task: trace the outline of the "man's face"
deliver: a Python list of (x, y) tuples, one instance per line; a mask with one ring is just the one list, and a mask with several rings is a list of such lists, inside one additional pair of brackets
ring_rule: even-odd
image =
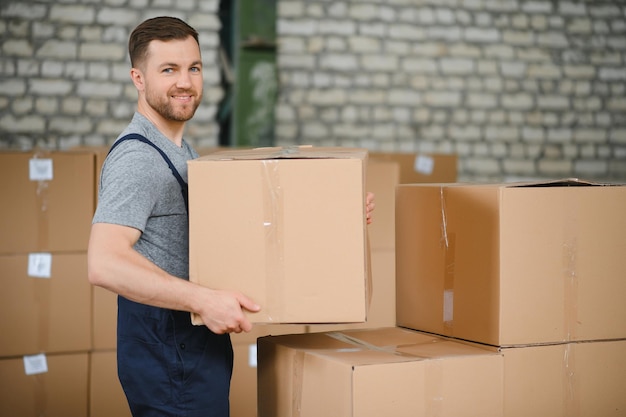
[(189, 37), (185, 40), (173, 40), (165, 42), (156, 40), (152, 41), (149, 46), (147, 59), (142, 67), (144, 74), (145, 99), (148, 105), (162, 117), (168, 121), (184, 122), (192, 118), (201, 101), (203, 85), (202, 67), (200, 51), (197, 43), (193, 37)]

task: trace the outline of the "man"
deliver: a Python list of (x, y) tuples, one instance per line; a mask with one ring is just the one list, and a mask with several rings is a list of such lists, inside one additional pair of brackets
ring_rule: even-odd
[[(229, 417), (228, 400), (233, 357), (229, 333), (252, 330), (244, 311), (256, 312), (261, 308), (240, 292), (215, 290), (188, 282), (188, 220), (186, 202), (187, 161), (198, 156), (183, 138), (185, 122), (191, 119), (201, 101), (203, 89), (202, 62), (197, 32), (181, 20), (173, 17), (159, 17), (143, 21), (132, 33), (129, 40), (129, 51), (132, 68), (129, 74), (138, 92), (137, 110), (129, 125), (114, 144), (102, 168), (98, 205), (93, 221), (88, 251), (88, 272), (90, 283), (118, 293), (117, 357), (119, 378), (134, 416)], [(197, 312), (206, 326), (192, 326), (189, 312)], [(368, 224), (374, 207), (373, 195), (368, 194), (367, 207)]]

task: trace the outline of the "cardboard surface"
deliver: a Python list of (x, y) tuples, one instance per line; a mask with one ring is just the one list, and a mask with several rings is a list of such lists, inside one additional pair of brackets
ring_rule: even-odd
[(501, 349), (505, 362), (505, 417), (543, 417), (566, 416), (588, 417), (605, 416), (626, 416), (626, 396), (623, 391), (626, 386), (626, 340), (559, 344), (557, 345), (535, 346)]
[(117, 364), (116, 351), (101, 351), (90, 353), (89, 389), (90, 390), (89, 401), (89, 417), (131, 417), (131, 413), (123, 391), (117, 375)]
[(43, 152), (17, 152), (1, 151), (0, 156), (0, 188), (4, 194), (0, 201), (0, 231), (0, 254), (21, 254), (40, 251), (55, 252), (65, 252), (86, 251), (93, 213), (95, 208), (94, 168), (95, 158), (92, 152)]
[(230, 414), (234, 417), (257, 417), (257, 374), (256, 351), (256, 342), (251, 343), (233, 343), (234, 361), (230, 393)]
[(92, 286), (92, 298), (93, 302), (92, 325), (93, 330), (92, 335), (92, 349), (97, 351), (102, 350), (115, 350), (117, 346), (117, 294), (98, 286)]
[(452, 183), (457, 181), (458, 170), (457, 166), (458, 160), (458, 156), (454, 154), (420, 153), (396, 152), (370, 152), (369, 155), (372, 161), (393, 161), (398, 163), (400, 167), (400, 184), (425, 183)]
[(77, 353), (75, 354), (42, 355), (45, 359), (36, 362), (46, 364), (47, 368), (45, 372), (30, 375), (26, 374), (25, 362), (23, 358), (0, 359), (0, 416), (36, 417), (83, 417), (88, 415), (88, 353)]
[(262, 312), (248, 314), (251, 321), (257, 323), (362, 322), (366, 320), (369, 280), (364, 181), (367, 152), (361, 149), (311, 148), (271, 148), (215, 152), (189, 162), (190, 246), (190, 280), (213, 288), (238, 290), (249, 296), (262, 306)]
[(369, 159), (366, 171), (366, 191), (374, 193), (375, 208), (373, 214), (373, 221), (368, 227), (370, 246), (372, 250), (389, 250), (395, 248), (395, 191), (396, 187), (399, 183), (400, 167), (399, 163), (395, 161), (377, 160)]
[(626, 258), (623, 252), (626, 236), (626, 217), (623, 213), (626, 202), (626, 186), (578, 185), (574, 183), (491, 184), (485, 185), (441, 184), (399, 185), (397, 195), (396, 210), (397, 323), (401, 326), (499, 346), (549, 343), (579, 340), (619, 339), (626, 337), (626, 304), (622, 299), (626, 291)]
[(251, 332), (247, 333), (232, 333), (231, 338), (233, 346), (234, 358), (233, 374), (231, 380), (230, 398), (231, 412), (231, 417), (257, 417), (257, 371), (256, 342), (258, 338), (273, 335), (296, 334), (306, 333), (308, 326), (300, 325), (278, 324), (274, 325), (268, 324), (256, 324)]
[(399, 328), (382, 328), (338, 332), (266, 337), (258, 339), (258, 396), (260, 417), (312, 417), (316, 416), (339, 417), (370, 417), (386, 415), (399, 417), (440, 416), (503, 416), (503, 359), (499, 353)]
[[(2, 289), (0, 297), (0, 357), (32, 354), (41, 352), (52, 353), (84, 351), (91, 349), (91, 316), (92, 310), (91, 287), (87, 279), (87, 257), (84, 252), (74, 254), (51, 254), (47, 261), (40, 260), (39, 269), (32, 270), (34, 257), (27, 255), (14, 255), (0, 256), (0, 271), (2, 271)], [(31, 276), (32, 272), (47, 273), (48, 277)], [(32, 263), (29, 272), (29, 259)]]
[(308, 332), (320, 332), (339, 331), (347, 329), (362, 329), (382, 327), (393, 327), (396, 323), (396, 310), (395, 301), (396, 297), (395, 284), (395, 253), (394, 249), (388, 250), (376, 249), (371, 251), (371, 277), (372, 285), (371, 298), (366, 322), (362, 323), (320, 324), (312, 324), (308, 325)]

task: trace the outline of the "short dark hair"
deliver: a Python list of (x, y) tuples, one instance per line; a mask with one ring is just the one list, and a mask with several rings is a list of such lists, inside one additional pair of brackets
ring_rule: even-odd
[(199, 45), (198, 32), (182, 20), (175, 17), (162, 16), (153, 18), (146, 20), (137, 26), (130, 35), (128, 46), (130, 60), (133, 67), (137, 67), (140, 63), (146, 59), (148, 52), (148, 46), (152, 40), (168, 41), (171, 40), (182, 40), (186, 39), (191, 35)]

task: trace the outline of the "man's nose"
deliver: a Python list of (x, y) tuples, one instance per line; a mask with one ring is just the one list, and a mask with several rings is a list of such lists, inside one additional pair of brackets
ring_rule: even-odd
[(189, 88), (191, 85), (191, 80), (190, 75), (188, 71), (181, 71), (176, 83), (178, 88), (185, 89)]

